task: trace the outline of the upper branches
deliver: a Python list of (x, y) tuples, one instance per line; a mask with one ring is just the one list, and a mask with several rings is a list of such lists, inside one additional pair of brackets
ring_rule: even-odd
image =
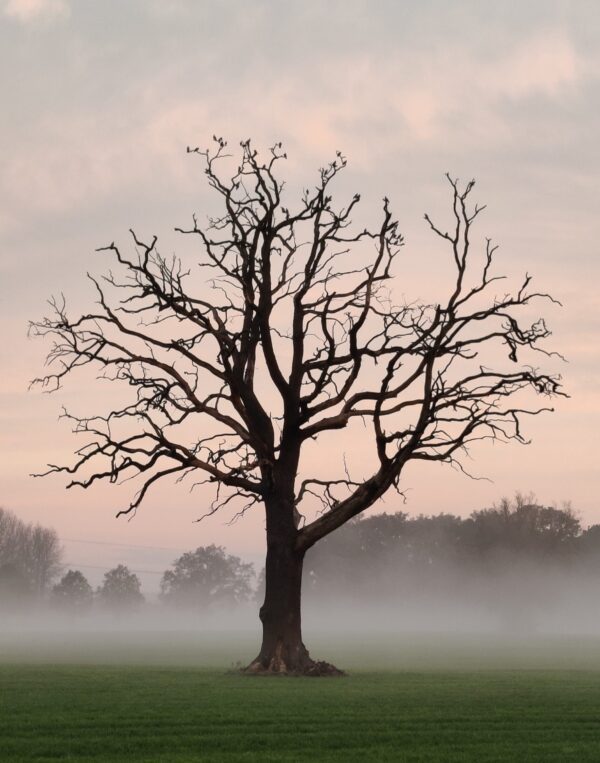
[[(319, 518), (298, 531), (298, 544), (304, 548), (368, 506), (398, 481), (403, 467), (410, 459), (454, 461), (473, 441), (485, 438), (522, 440), (520, 418), (547, 407), (528, 407), (520, 398), (528, 388), (547, 397), (559, 393), (559, 378), (537, 371), (524, 351), (547, 354), (541, 342), (550, 334), (542, 318), (525, 324), (519, 310), (548, 295), (532, 290), (529, 275), (514, 291), (498, 294), (494, 289), (502, 277), (494, 272), (496, 249), (488, 239), (481, 253), (472, 248), (472, 228), (483, 207), (468, 205), (473, 182), (462, 188), (450, 177), (453, 220), (449, 233), (426, 216), (427, 224), (449, 249), (454, 272), (445, 302), (394, 305), (387, 285), (404, 241), (385, 198), (380, 223), (373, 229), (355, 227), (351, 219), (361, 198), (356, 194), (341, 206), (334, 203), (330, 187), (347, 162), (341, 154), (320, 172), (315, 186), (304, 191), (296, 205), (288, 204), (277, 169), (285, 154), (277, 143), (263, 159), (247, 140), (241, 144), (240, 162), (227, 174), (231, 161), (225, 141), (216, 137), (214, 150), (187, 149), (202, 159), (208, 183), (220, 201), (220, 212), (202, 224), (196, 216), (189, 227), (176, 229), (198, 240), (198, 258), (185, 262), (161, 255), (156, 237), (146, 241), (132, 231), (132, 254), (113, 243), (97, 251), (113, 259), (114, 269), (92, 281), (98, 297), (94, 311), (71, 319), (63, 299), (51, 301), (52, 315), (31, 325), (31, 333), (51, 338), (48, 373), (35, 382), (54, 389), (74, 370), (89, 366), (105, 379), (125, 383), (133, 395), (123, 406), (90, 418), (73, 418), (75, 429), (90, 438), (71, 467), (50, 467), (74, 475), (71, 484), (86, 487), (97, 481), (140, 477), (143, 485), (125, 513), (137, 507), (150, 487), (163, 476), (199, 473), (205, 480), (232, 489), (214, 504), (211, 512), (238, 495), (249, 505), (279, 492), (290, 508), (317, 494), (324, 510)], [(370, 477), (354, 481), (346, 474), (329, 478), (311, 477), (296, 485), (302, 445), (327, 431), (343, 429), (358, 418), (367, 423), (372, 436), (375, 469)]]
[[(372, 504), (392, 486), (397, 488), (403, 467), (412, 459), (448, 462), (464, 470), (459, 457), (474, 442), (488, 439), (526, 443), (521, 424), (523, 416), (553, 410), (546, 405), (531, 405), (523, 395), (529, 390), (545, 398), (563, 394), (558, 376), (539, 371), (526, 351), (551, 356), (541, 343), (551, 334), (541, 317), (528, 324), (522, 320), (523, 310), (539, 299), (557, 302), (550, 295), (532, 290), (528, 274), (514, 291), (499, 295), (492, 292), (493, 285), (504, 279), (493, 270), (497, 248), (487, 239), (482, 256), (475, 256), (471, 241), (473, 224), (485, 207), (467, 203), (474, 185), (473, 180), (461, 189), (458, 182), (447, 176), (452, 190), (453, 227), (449, 233), (425, 215), (426, 223), (450, 250), (455, 274), (444, 303), (377, 307), (369, 308), (380, 324), (362, 345), (362, 354), (386, 363), (377, 383), (322, 403), (318, 410), (336, 409), (312, 421), (303, 429), (304, 437), (314, 437), (325, 430), (343, 428), (355, 417), (371, 421), (378, 465), (372, 476), (358, 484), (348, 481), (346, 497), (328, 502), (328, 511), (302, 530), (297, 543), (304, 549)], [(350, 379), (357, 355), (350, 349), (344, 352), (338, 342), (325, 363), (328, 373), (339, 365)]]

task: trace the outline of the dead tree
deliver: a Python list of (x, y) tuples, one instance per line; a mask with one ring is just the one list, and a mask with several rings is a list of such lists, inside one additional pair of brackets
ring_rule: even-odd
[[(303, 558), (310, 546), (368, 508), (392, 488), (399, 489), (403, 468), (412, 460), (461, 464), (460, 457), (475, 440), (526, 441), (521, 430), (522, 416), (552, 409), (527, 402), (527, 391), (546, 397), (561, 394), (559, 377), (543, 373), (520, 357), (525, 350), (548, 354), (539, 343), (550, 334), (543, 320), (525, 324), (518, 310), (547, 295), (531, 290), (528, 275), (513, 292), (496, 293), (501, 277), (493, 273), (496, 249), (488, 239), (475, 249), (471, 241), (473, 223), (484, 207), (469, 205), (473, 181), (463, 186), (448, 176), (452, 198), (452, 222), (449, 233), (426, 216), (427, 223), (448, 249), (454, 271), (443, 302), (413, 304), (393, 299), (388, 286), (403, 240), (386, 198), (383, 202), (382, 219), (377, 229), (355, 229), (350, 220), (360, 199), (357, 194), (344, 206), (335, 206), (329, 188), (347, 162), (341, 154), (320, 172), (316, 187), (303, 193), (293, 209), (286, 204), (276, 166), (286, 157), (278, 143), (263, 161), (248, 141), (241, 144), (240, 166), (227, 173), (226, 142), (216, 138), (214, 150), (187, 149), (204, 161), (207, 181), (220, 200), (220, 214), (180, 232), (196, 238), (199, 258), (187, 264), (159, 253), (156, 236), (147, 242), (134, 233), (131, 255), (114, 243), (99, 250), (115, 260), (115, 270), (94, 281), (99, 300), (93, 312), (70, 318), (63, 299), (51, 301), (52, 316), (31, 325), (33, 334), (52, 337), (48, 374), (35, 381), (47, 388), (58, 388), (69, 373), (83, 366), (95, 367), (103, 378), (126, 384), (131, 394), (123, 407), (89, 417), (66, 415), (87, 441), (71, 466), (49, 465), (49, 471), (74, 475), (68, 486), (88, 487), (100, 480), (114, 482), (137, 475), (142, 485), (132, 501), (119, 515), (135, 512), (153, 484), (163, 479), (193, 476), (217, 486), (210, 513), (238, 501), (238, 515), (258, 503), (264, 507), (266, 522), (266, 594), (260, 613), (263, 629), (262, 646), (249, 671), (304, 674), (336, 673), (335, 667), (311, 660), (301, 636), (301, 585)], [(304, 474), (299, 467), (304, 447), (333, 431), (341, 432), (361, 420), (372, 445), (373, 461), (368, 473)], [(319, 510), (307, 520), (303, 513), (311, 501), (319, 500)]]

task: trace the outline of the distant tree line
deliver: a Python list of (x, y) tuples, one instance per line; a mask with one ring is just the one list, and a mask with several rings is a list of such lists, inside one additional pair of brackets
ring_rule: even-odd
[[(539, 505), (530, 497), (518, 495), (491, 508), (473, 512), (467, 519), (443, 512), (437, 515), (410, 517), (405, 513), (379, 514), (349, 522), (310, 551), (306, 560), (307, 584), (305, 594), (309, 601), (327, 601), (342, 596), (399, 597), (443, 590), (456, 584), (456, 576), (476, 581), (497, 580), (507, 575), (517, 575), (527, 567), (570, 573), (584, 570), (600, 577), (600, 524), (584, 528), (569, 505), (559, 508)], [(60, 543), (56, 531), (23, 522), (10, 512), (0, 508), (0, 607), (25, 608), (43, 600), (62, 613), (83, 614), (96, 610), (124, 614), (138, 611), (145, 601), (138, 576), (122, 563), (105, 573), (102, 584), (94, 591), (81, 570), (62, 568)], [(231, 608), (263, 596), (264, 572), (256, 577), (254, 566), (212, 544), (181, 555), (161, 577), (159, 603), (166, 607), (204, 613), (223, 608)]]
[(539, 505), (530, 497), (517, 495), (513, 501), (502, 500), (498, 506), (474, 512), (466, 519), (446, 513), (430, 516), (409, 517), (406, 513), (380, 514), (350, 522), (335, 534), (325, 539), (307, 555), (306, 564), (311, 595), (326, 597), (345, 592), (360, 595), (392, 593), (402, 595), (406, 586), (423, 589), (453, 585), (453, 573), (479, 581), (492, 580), (527, 569), (542, 570), (548, 568), (566, 573), (586, 569), (600, 573), (600, 524), (584, 529), (569, 505), (559, 508)]
[(77, 570), (69, 570), (52, 589), (50, 602), (65, 613), (74, 614), (87, 614), (95, 603), (101, 609), (117, 613), (126, 614), (135, 612), (144, 602), (144, 598), (141, 592), (141, 583), (137, 575), (129, 570), (127, 566), (121, 564), (105, 573), (102, 585), (94, 592), (91, 586), (81, 571)]
[[(222, 547), (211, 545), (185, 553), (175, 560), (171, 568), (164, 572), (160, 584), (159, 603), (165, 606), (206, 613), (217, 608), (232, 607), (252, 599), (254, 592), (253, 582), (255, 575), (253, 565), (244, 562), (236, 556), (228, 555)], [(102, 585), (94, 591), (80, 570), (69, 570), (52, 589), (50, 601), (64, 611), (72, 613), (87, 613), (94, 606), (100, 610), (121, 614), (136, 612), (145, 602), (138, 576), (126, 566), (121, 564), (105, 573)]]
[[(62, 561), (63, 551), (57, 534), (54, 530), (23, 522), (13, 513), (0, 507), (0, 611), (23, 611), (44, 603), (65, 614), (82, 615), (93, 610), (125, 614), (139, 610), (145, 602), (139, 577), (125, 565), (120, 564), (105, 573), (101, 584), (95, 591), (81, 570), (73, 569), (65, 570)], [(164, 572), (160, 584), (159, 602), (165, 606), (204, 612), (221, 607), (231, 607), (253, 599), (255, 574), (253, 566), (228, 553), (221, 547), (210, 545), (185, 553), (173, 562), (172, 567)]]

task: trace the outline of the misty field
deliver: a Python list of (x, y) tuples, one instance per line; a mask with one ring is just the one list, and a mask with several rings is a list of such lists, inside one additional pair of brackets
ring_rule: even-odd
[(133, 633), (50, 633), (43, 634), (0, 634), (0, 758), (4, 761), (94, 760), (99, 761), (291, 761), (295, 760), (494, 761), (596, 761), (600, 759), (600, 641), (596, 638), (573, 637), (492, 639), (477, 637), (420, 635), (345, 637), (337, 646), (331, 633), (315, 637), (315, 652), (329, 658), (338, 652), (340, 664), (350, 670), (343, 679), (251, 678), (238, 674), (226, 656), (250, 657), (254, 639), (248, 634)]

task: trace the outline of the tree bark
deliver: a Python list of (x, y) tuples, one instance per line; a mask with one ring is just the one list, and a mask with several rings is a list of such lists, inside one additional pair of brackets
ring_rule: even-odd
[(263, 628), (263, 635), (261, 649), (258, 655), (246, 669), (248, 673), (263, 674), (320, 676), (325, 675), (343, 675), (341, 671), (328, 663), (312, 659), (302, 640), (301, 615), (301, 592), (304, 552), (296, 548), (297, 531), (294, 523), (293, 512), (281, 511), (274, 516), (268, 505), (267, 510), (267, 550), (265, 570), (265, 598), (259, 613)]
[(303, 672), (310, 661), (309, 654), (302, 641), (301, 624), (301, 584), (303, 556), (288, 544), (282, 547), (275, 543), (268, 544), (265, 572), (266, 589), (264, 602), (259, 613), (263, 629), (263, 636), (261, 650), (255, 662), (265, 671), (277, 673)]

